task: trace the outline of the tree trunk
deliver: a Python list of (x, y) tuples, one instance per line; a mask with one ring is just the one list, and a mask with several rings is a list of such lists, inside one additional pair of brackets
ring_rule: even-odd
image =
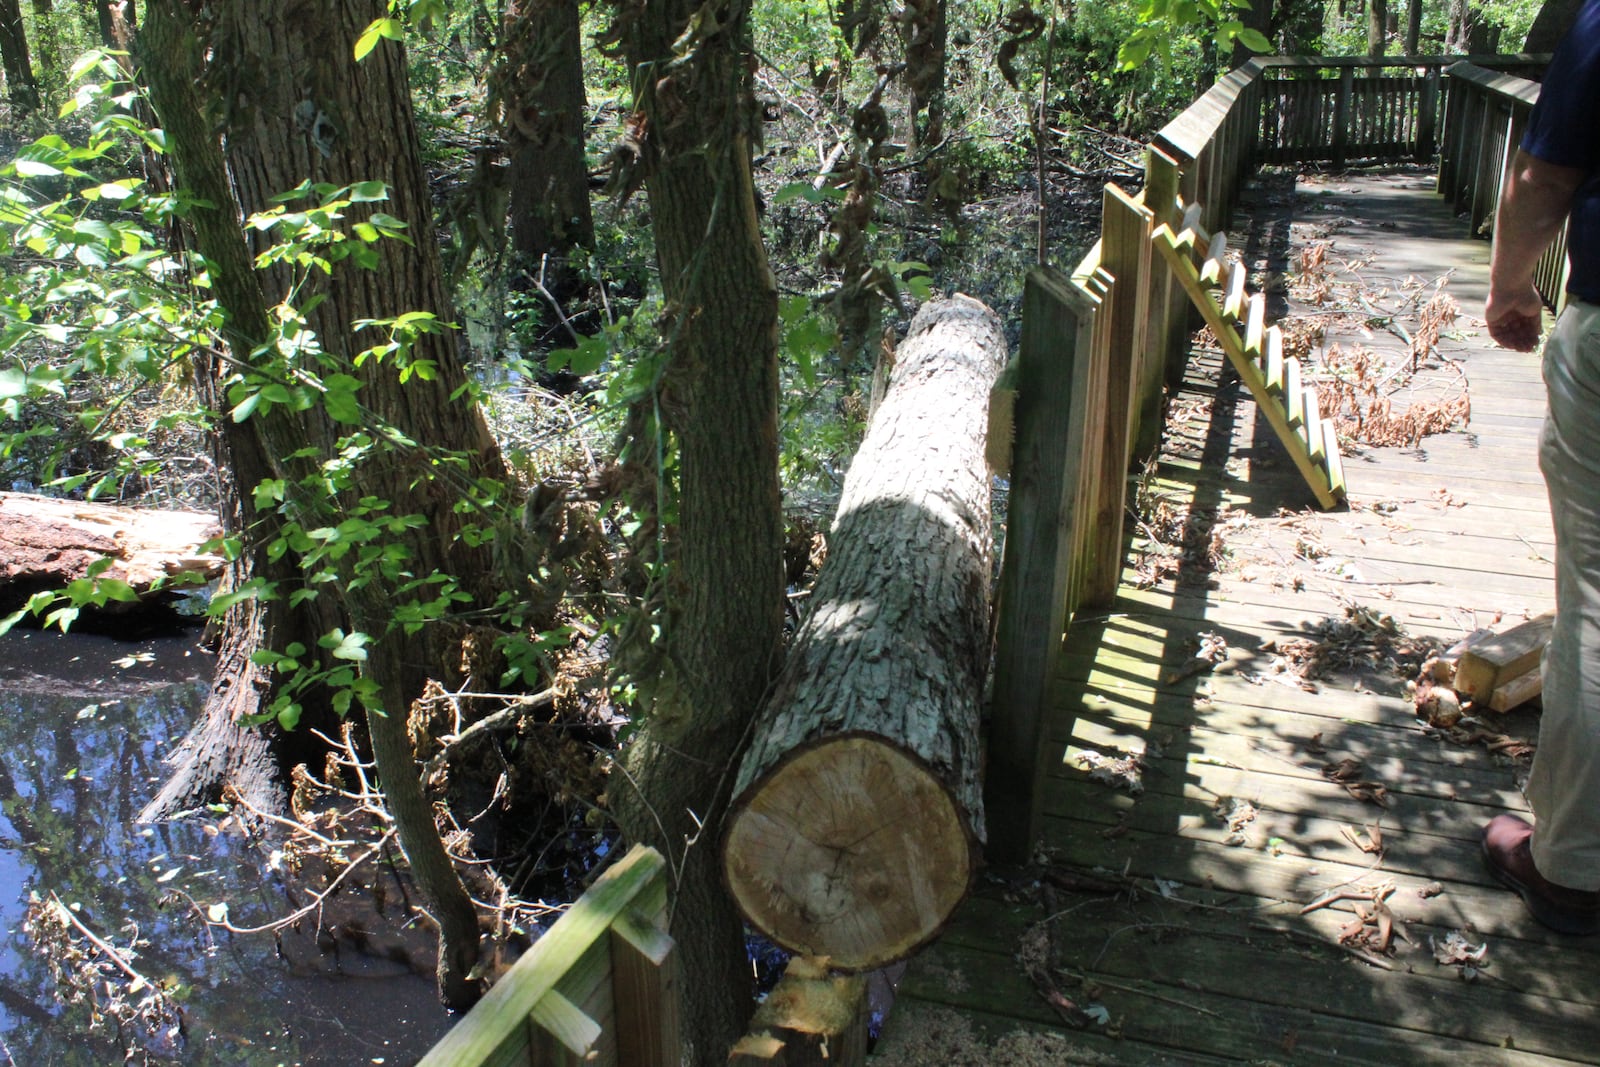
[(28, 114), (38, 107), (40, 101), (37, 82), (33, 71), (18, 0), (0, 0), (0, 64), (5, 76), (9, 99), (14, 113), (18, 116)]
[(1385, 54), (1387, 41), (1388, 15), (1388, 0), (1367, 0), (1367, 54), (1372, 57), (1380, 57)]
[[(657, 396), (663, 419), (679, 444), (677, 519), (668, 547), (671, 554), (660, 664), (653, 679), (641, 679), (651, 707), (609, 790), (619, 821), (632, 840), (651, 844), (673, 861), (676, 891), (671, 932), (684, 954), (682, 1018), (687, 1063), (721, 1064), (751, 1011), (751, 978), (739, 917), (721, 881), (715, 840), (731, 782), (732, 764), (780, 658), (783, 610), (781, 505), (778, 474), (777, 292), (762, 242), (750, 170), (751, 136), (760, 118), (750, 91), (749, 0), (735, 0), (707, 19), (699, 0), (664, 0), (628, 10), (623, 26), (631, 68), (660, 74), (638, 79), (636, 104), (648, 121), (641, 154), (666, 306), (668, 360)], [(655, 440), (633, 443), (654, 455)]]
[[(420, 337), (410, 357), (430, 363), (433, 374), (402, 383), (392, 363), (353, 359), (370, 342), (354, 337), (358, 321), (424, 310), (450, 322), (407, 85), (403, 47), (384, 41), (358, 66), (351, 51), (363, 29), (388, 9), (382, 1), (228, 4), (209, 25), (204, 81), (230, 108), (221, 130), (204, 116), (221, 112), (220, 102), (198, 99), (194, 89), (200, 45), (180, 0), (146, 13), (152, 98), (167, 124), (174, 164), (182, 183), (219, 208), (195, 213), (196, 247), (206, 258), (223, 308), (234, 367), (272, 356), (267, 308), (293, 303), (324, 353), (308, 372), (341, 365), (357, 378), (376, 461), (360, 465), (351, 487), (330, 498), (320, 495), (319, 461), (338, 455), (346, 433), (320, 404), (299, 413), (282, 404), (238, 422), (227, 438), (241, 472), (262, 459), (285, 485), (285, 510), (305, 530), (336, 525), (364, 499), (388, 500), (386, 515), (416, 519), (385, 542), (403, 553), (406, 575), (458, 575), (482, 607), (491, 603), (497, 580), (485, 548), (467, 549), (457, 537), (466, 520), (453, 509), (465, 489), (503, 474), (497, 451), (475, 406), (450, 400), (467, 382), (454, 336), (448, 332)], [(371, 639), (363, 672), (380, 686), (383, 712), (369, 707), (368, 724), (391, 812), (424, 899), (441, 929), (439, 985), (447, 1005), (463, 1008), (475, 997), (468, 974), (478, 955), (474, 909), (445, 855), (405, 735), (405, 715), (429, 676), (449, 677), (450, 667), (438, 625), (407, 632), (393, 622), (408, 598), (399, 576), (370, 561), (358, 571), (354, 552), (336, 558), (322, 593), (313, 600)], [(409, 242), (386, 242), (372, 270), (346, 264), (331, 281), (316, 275), (298, 279), (286, 265), (255, 272), (238, 220), (270, 208), (273, 197), (309, 179), (338, 186), (376, 179), (389, 188), (384, 210), (409, 222)], [(286, 616), (256, 632), (313, 646), (326, 629), (291, 635)], [(202, 370), (217, 403), (225, 367), (207, 364)], [(278, 512), (269, 509), (249, 517), (266, 520), (267, 537), (253, 540), (257, 551), (269, 541)], [(250, 482), (233, 485), (239, 506), (248, 507)], [(364, 205), (351, 205), (347, 222), (361, 221)]]
[(906, 59), (906, 82), (909, 92), (909, 131), (910, 151), (913, 156), (929, 150), (943, 139), (948, 27), (946, 0), (907, 0), (903, 16)]
[(1584, 0), (1544, 0), (1527, 35), (1522, 50), (1529, 53), (1551, 53), (1574, 21)]
[(923, 307), (898, 351), (891, 385), (850, 468), (810, 610), (742, 762), (723, 850), (726, 879), (750, 923), (791, 951), (828, 958), (834, 968), (866, 971), (900, 959), (934, 936), (966, 891), (974, 864), (972, 840), (984, 836), (978, 718), (987, 668), (992, 541), (986, 447), (988, 394), (1007, 357), (1000, 319), (978, 301), (960, 296)]
[(1407, 11), (1407, 20), (1403, 46), (1405, 55), (1411, 56), (1420, 54), (1420, 35), (1423, 10), (1423, 0), (1408, 0)]
[[(1273, 35), (1273, 16), (1274, 0), (1254, 0), (1249, 8), (1236, 11), (1235, 15), (1241, 22), (1245, 28), (1254, 29), (1270, 39)], [(1255, 54), (1240, 41), (1235, 40), (1230, 58), (1230, 68), (1236, 68), (1249, 60)]]
[(1486, 21), (1481, 10), (1470, 0), (1449, 0), (1449, 20), (1446, 44), (1446, 51), (1451, 53), (1484, 54), (1492, 51), (1495, 28)]
[(580, 15), (577, 0), (517, 0), (507, 8), (502, 54), (493, 86), (492, 105), (509, 160), (511, 247), (519, 277), (513, 278), (511, 287), (531, 292), (543, 268), (545, 289), (564, 305), (578, 294), (582, 276), (567, 265), (567, 256), (575, 249), (593, 249), (594, 235), (584, 141), (585, 99), (581, 53)]

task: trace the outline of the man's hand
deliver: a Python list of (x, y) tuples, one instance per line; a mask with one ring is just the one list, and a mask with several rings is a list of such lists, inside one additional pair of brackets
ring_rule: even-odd
[(1507, 293), (1491, 288), (1485, 309), (1485, 316), (1490, 336), (1501, 346), (1521, 352), (1532, 351), (1538, 343), (1542, 328), (1543, 301), (1530, 282), (1520, 290)]

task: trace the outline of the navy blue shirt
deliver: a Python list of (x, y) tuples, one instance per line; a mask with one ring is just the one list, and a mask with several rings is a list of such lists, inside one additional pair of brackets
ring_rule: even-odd
[(1573, 196), (1573, 209), (1566, 233), (1566, 247), (1573, 263), (1573, 273), (1566, 283), (1566, 291), (1582, 301), (1600, 305), (1600, 0), (1587, 0), (1551, 59), (1521, 143), (1523, 152), (1558, 166), (1575, 166), (1588, 174)]
[(1569, 221), (1568, 242), (1571, 270), (1567, 292), (1586, 302), (1600, 303), (1600, 0), (1585, 0), (1570, 30), (1558, 45), (1542, 82), (1541, 91), (1520, 146), (1525, 152), (1547, 163), (1584, 170), (1587, 175), (1575, 193)]

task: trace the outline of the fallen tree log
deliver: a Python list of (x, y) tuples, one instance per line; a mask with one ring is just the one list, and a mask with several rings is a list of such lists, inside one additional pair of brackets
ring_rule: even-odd
[(196, 512), (152, 510), (0, 491), (0, 586), (9, 602), (41, 589), (58, 588), (87, 576), (90, 566), (107, 557), (114, 561), (99, 577), (125, 582), (141, 599), (181, 575), (192, 575), (202, 582), (220, 575), (224, 560), (219, 555), (199, 552), (199, 547), (221, 531), (215, 516)]
[(976, 841), (983, 837), (978, 718), (987, 666), (992, 536), (985, 445), (988, 394), (1007, 357), (999, 318), (979, 302), (961, 295), (923, 307), (899, 349), (890, 385), (848, 474), (808, 617), (797, 634), (772, 696), (760, 715), (739, 771), (723, 843), (723, 871), (734, 898), (750, 922), (780, 945), (847, 971), (870, 970), (903, 957), (934, 936), (968, 890)]

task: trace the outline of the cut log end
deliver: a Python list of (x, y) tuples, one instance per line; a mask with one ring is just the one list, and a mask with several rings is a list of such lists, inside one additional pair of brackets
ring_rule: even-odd
[(828, 959), (840, 971), (869, 970), (903, 958), (934, 937), (967, 890), (973, 867), (973, 841), (957, 803), (925, 762), (879, 737), (842, 733), (794, 753), (750, 790), (735, 806), (724, 842), (724, 871), (733, 896), (750, 922), (788, 950)]

